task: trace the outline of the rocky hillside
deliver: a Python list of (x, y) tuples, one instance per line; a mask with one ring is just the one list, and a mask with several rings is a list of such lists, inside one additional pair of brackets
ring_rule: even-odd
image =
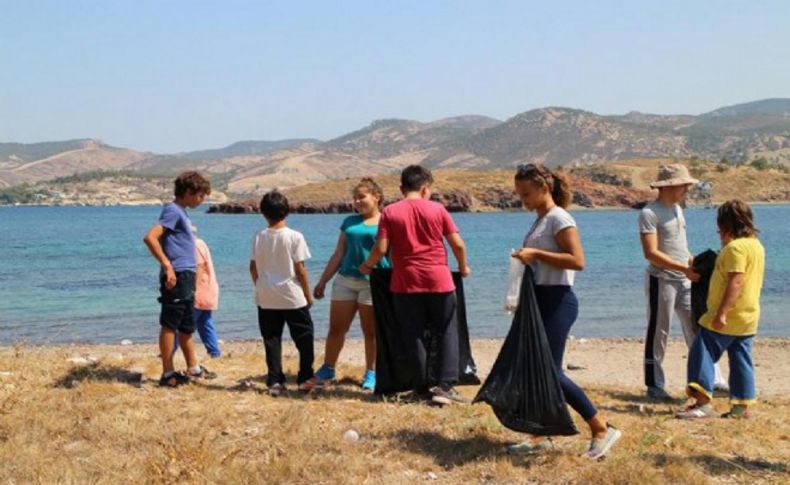
[[(649, 184), (655, 178), (659, 164), (675, 162), (670, 159), (636, 160), (605, 164), (589, 164), (564, 170), (568, 177), (574, 192), (573, 203), (576, 207), (593, 208), (609, 207), (636, 208), (655, 197), (656, 191), (650, 189)], [(701, 180), (707, 182), (709, 190), (693, 189), (688, 199), (690, 205), (715, 204), (730, 198), (739, 197), (751, 201), (772, 202), (790, 200), (790, 173), (782, 167), (744, 166), (733, 167), (727, 164), (691, 160), (688, 164), (692, 173)], [(513, 170), (468, 171), (448, 170), (435, 170), (434, 198), (453, 212), (476, 212), (519, 208), (521, 204), (513, 190)], [(290, 200), (294, 213), (340, 213), (353, 211), (350, 194), (357, 181), (356, 177), (340, 180), (302, 185), (283, 190)], [(212, 205), (211, 212), (228, 213), (246, 213), (257, 212), (257, 198)], [(393, 174), (375, 178), (383, 187), (387, 204), (399, 198), (399, 178)]]
[(508, 169), (520, 163), (535, 162), (555, 166), (573, 166), (586, 163), (648, 158), (663, 158), (721, 160), (742, 163), (761, 158), (777, 163), (790, 164), (790, 100), (778, 99), (733, 106), (699, 116), (681, 115), (658, 115), (633, 112), (625, 115), (606, 116), (575, 109), (552, 107), (526, 111), (503, 122), (481, 117), (454, 118), (431, 123), (402, 120), (377, 121), (365, 128), (331, 141), (273, 153), (248, 170), (240, 171), (230, 178), (229, 190), (237, 193), (262, 191), (275, 186), (286, 187), (294, 185), (294, 179), (303, 182), (327, 180), (366, 173), (382, 174), (391, 173), (411, 163), (421, 163), (433, 168), (485, 170)]
[(143, 176), (171, 177), (182, 170), (197, 169), (208, 173), (217, 188), (236, 197), (255, 196), (274, 187), (283, 188), (365, 175), (384, 175), (396, 173), (404, 166), (416, 163), (443, 170), (510, 170), (519, 163), (538, 162), (552, 166), (579, 167), (589, 163), (617, 163), (624, 160), (673, 158), (677, 159), (726, 160), (734, 166), (755, 161), (790, 166), (790, 99), (769, 99), (719, 109), (700, 115), (661, 115), (633, 112), (623, 115), (602, 115), (572, 108), (550, 107), (527, 111), (504, 121), (476, 115), (454, 117), (426, 123), (410, 120), (391, 119), (375, 121), (366, 127), (325, 142), (309, 139), (240, 142), (221, 149), (172, 154), (155, 154), (108, 146), (97, 140), (81, 140), (23, 145), (10, 143), (0, 144), (0, 187), (34, 184), (85, 172), (123, 170)]

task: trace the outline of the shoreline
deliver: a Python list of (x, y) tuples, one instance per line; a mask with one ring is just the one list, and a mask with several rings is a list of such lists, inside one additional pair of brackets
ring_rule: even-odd
[[(581, 385), (592, 388), (601, 387), (615, 387), (625, 389), (642, 389), (643, 339), (627, 337), (608, 337), (604, 338), (568, 338), (564, 363), (565, 372)], [(0, 345), (0, 373), (4, 372), (3, 363), (14, 359), (17, 354), (33, 354), (40, 360), (57, 359), (74, 366), (105, 362), (136, 361), (146, 369), (146, 378), (158, 379), (160, 368), (157, 344), (153, 341), (127, 344), (88, 344), (84, 343)], [(790, 379), (785, 378), (790, 372), (790, 337), (758, 337), (755, 341), (753, 354), (757, 379), (758, 398), (790, 397)], [(249, 358), (257, 362), (251, 372), (262, 375), (266, 373), (261, 339), (247, 339), (221, 342), (223, 356), (216, 360), (207, 358), (202, 344), (196, 342), (199, 357), (207, 366), (221, 370), (227, 360)], [(670, 338), (664, 363), (667, 382), (667, 390), (678, 397), (682, 396), (685, 383), (686, 360), (688, 352), (681, 338)], [(502, 345), (504, 338), (479, 338), (471, 340), (472, 354), (478, 369), (477, 375), (482, 380), (487, 376)], [(364, 346), (361, 338), (347, 339), (337, 365), (339, 372), (354, 376), (364, 371)], [(298, 361), (298, 355), (291, 341), (285, 340), (283, 347), (283, 360)], [(323, 362), (324, 340), (315, 340), (315, 369)], [(719, 362), (723, 373), (728, 374), (728, 360), (724, 358)], [(176, 357), (176, 367), (183, 366), (183, 356)]]
[[(147, 199), (146, 201), (120, 203), (116, 204), (92, 204), (76, 203), (54, 204), (21, 203), (13, 204), (0, 204), (0, 209), (13, 208), (96, 208), (121, 207), (158, 207), (167, 202), (155, 203)], [(626, 206), (602, 206), (588, 207), (576, 205), (571, 205), (569, 210), (576, 211), (634, 211), (639, 209)], [(487, 206), (485, 210), (461, 211), (454, 213), (477, 214), (520, 212), (524, 210), (518, 208), (510, 209), (501, 209)], [(790, 205), (790, 200), (780, 201), (761, 201), (745, 201), (752, 206), (773, 206)], [(708, 206), (700, 204), (688, 204), (684, 209), (715, 209), (720, 201)], [(315, 212), (308, 215), (334, 215), (353, 214), (353, 212)], [(211, 212), (218, 215), (246, 215), (243, 213)], [(207, 213), (212, 204), (205, 204), (209, 206), (203, 212)]]

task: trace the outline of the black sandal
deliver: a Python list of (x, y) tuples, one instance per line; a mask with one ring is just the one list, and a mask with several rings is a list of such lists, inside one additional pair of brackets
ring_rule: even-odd
[(189, 382), (189, 378), (181, 372), (173, 371), (162, 375), (159, 381), (159, 386), (165, 387), (169, 387), (174, 388)]

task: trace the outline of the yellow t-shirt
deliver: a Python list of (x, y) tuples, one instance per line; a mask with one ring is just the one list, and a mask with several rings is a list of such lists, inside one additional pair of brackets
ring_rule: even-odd
[[(711, 278), (707, 301), (707, 312), (701, 317), (699, 322), (703, 327), (722, 334), (738, 336), (756, 335), (760, 313), (759, 300), (764, 277), (765, 255), (764, 248), (756, 237), (746, 237), (733, 240), (724, 247), (717, 258), (714, 271)], [(720, 305), (726, 291), (729, 273), (744, 273), (744, 284), (740, 295), (733, 306), (726, 315), (726, 325), (721, 329), (714, 329), (711, 324)]]

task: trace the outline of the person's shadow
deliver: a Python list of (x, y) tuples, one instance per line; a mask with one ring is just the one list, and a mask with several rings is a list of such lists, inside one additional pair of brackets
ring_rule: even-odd
[(70, 368), (68, 372), (55, 381), (54, 387), (63, 388), (73, 388), (78, 384), (85, 381), (112, 382), (116, 382), (128, 384), (135, 387), (139, 387), (142, 385), (143, 377), (142, 373), (129, 370), (124, 368), (106, 364), (99, 362), (95, 362), (85, 365), (76, 365)]
[[(506, 446), (509, 442), (495, 441), (484, 435), (476, 435), (460, 439), (452, 439), (435, 432), (419, 431), (408, 428), (404, 428), (394, 432), (392, 436), (411, 451), (417, 451), (432, 458), (436, 464), (444, 468), (452, 468), (472, 462), (506, 456), (511, 458), (516, 463), (527, 468), (533, 465), (534, 457), (512, 456), (506, 454)], [(540, 466), (547, 464), (545, 460), (552, 460), (556, 453), (545, 453), (540, 456)]]

